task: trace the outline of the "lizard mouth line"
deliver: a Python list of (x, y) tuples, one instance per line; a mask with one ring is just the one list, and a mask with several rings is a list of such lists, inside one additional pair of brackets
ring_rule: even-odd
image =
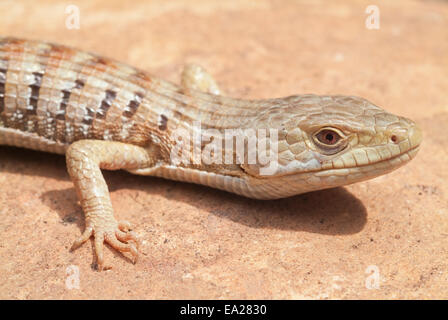
[[(420, 148), (420, 144), (416, 146), (389, 158), (380, 160), (373, 162), (360, 165), (343, 167), (339, 168), (332, 168), (321, 170), (317, 169), (315, 170), (311, 170), (299, 173), (292, 173), (280, 175), (277, 175), (277, 177), (284, 176), (282, 177), (289, 176), (293, 176), (299, 174), (319, 174), (325, 175), (325, 173), (334, 173), (340, 171), (349, 169), (364, 168), (377, 165), (380, 163), (386, 163), (403, 156), (404, 155), (408, 155), (409, 159), (403, 161), (398, 165), (400, 166), (411, 160), (416, 154)], [(397, 167), (396, 165), (391, 165), (390, 168), (391, 170)], [(385, 172), (387, 169), (385, 166)], [(264, 176), (267, 177), (269, 176)]]
[[(402, 157), (404, 155), (408, 155), (409, 159), (406, 160), (401, 162), (400, 165), (401, 165), (409, 161), (415, 156), (418, 151), (420, 147), (420, 145), (416, 146), (389, 158), (380, 160), (373, 162), (355, 166), (344, 167), (340, 168), (328, 169), (320, 171), (318, 170), (314, 171), (314, 172), (324, 173), (325, 172), (331, 172), (348, 169), (359, 168), (366, 168), (366, 167), (378, 165), (380, 163), (386, 163), (394, 160), (395, 159)], [(395, 166), (391, 166), (391, 169), (395, 168)], [(313, 172), (312, 170), (308, 172)]]

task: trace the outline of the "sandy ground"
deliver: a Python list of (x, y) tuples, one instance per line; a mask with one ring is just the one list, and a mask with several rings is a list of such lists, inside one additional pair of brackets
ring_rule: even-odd
[[(131, 220), (144, 241), (140, 259), (136, 265), (107, 247), (106, 258), (114, 268), (100, 273), (93, 270), (92, 241), (71, 254), (68, 249), (84, 228), (83, 216), (67, 173), (64, 157), (0, 146), (0, 298), (26, 299), (113, 298), (177, 299), (202, 298), (318, 299), (373, 298), (448, 298), (448, 134), (448, 1), (377, 1), (380, 11), (380, 30), (370, 30), (365, 27), (366, 7), (376, 1), (210, 1), (132, 1), (132, 6), (120, 1), (74, 1), (80, 10), (80, 30), (70, 30), (65, 27), (66, 3), (53, 1), (15, 1), (0, 1), (0, 34), (56, 42), (99, 53), (137, 66), (169, 80), (178, 81), (183, 63), (199, 62), (214, 75), (226, 94), (246, 98), (267, 98), (303, 93), (360, 95), (395, 113), (414, 119), (423, 128), (424, 138), (420, 153), (411, 163), (392, 173), (364, 183), (268, 202), (251, 200), (205, 187), (119, 172), (105, 172), (117, 218)], [(74, 279), (73, 270), (79, 271), (79, 287)]]

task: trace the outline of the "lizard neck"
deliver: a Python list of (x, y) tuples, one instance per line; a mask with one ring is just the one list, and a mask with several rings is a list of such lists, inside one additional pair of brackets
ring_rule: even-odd
[(231, 98), (188, 89), (183, 89), (176, 85), (163, 80), (153, 78), (152, 82), (149, 89), (148, 98), (143, 104), (153, 113), (158, 115), (158, 124), (164, 126), (170, 127), (169, 122), (171, 122), (171, 127), (177, 128), (181, 124), (186, 127), (193, 127), (200, 123), (203, 128), (223, 129), (240, 128), (248, 126), (259, 114), (261, 110), (272, 106), (272, 102), (263, 104), (259, 101), (238, 99)]

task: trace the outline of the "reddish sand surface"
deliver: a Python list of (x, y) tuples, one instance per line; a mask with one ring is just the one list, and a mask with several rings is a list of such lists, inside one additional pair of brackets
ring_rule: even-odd
[[(72, 243), (84, 229), (83, 215), (65, 168), (65, 157), (9, 147), (0, 147), (0, 298), (25, 299), (115, 298), (174, 299), (214, 298), (261, 299), (448, 298), (448, 25), (448, 1), (377, 1), (380, 12), (380, 29), (371, 31), (365, 27), (366, 7), (376, 1), (222, 1), (159, 0), (150, 1), (74, 1), (80, 11), (80, 30), (70, 30), (65, 27), (67, 4), (54, 1), (27, 2), (23, 1), (0, 1), (0, 35), (52, 41), (105, 55), (139, 67), (166, 79), (177, 82), (184, 63), (198, 63), (207, 68), (227, 95), (245, 98), (270, 98), (302, 93), (359, 95), (390, 111), (413, 119), (422, 127), (424, 138), (419, 154), (412, 162), (392, 173), (363, 183), (272, 201), (257, 201), (201, 186), (149, 177), (135, 176), (125, 172), (105, 172), (117, 218), (132, 221), (143, 242), (140, 259), (136, 265), (107, 246), (104, 257), (114, 268), (105, 272), (95, 272), (92, 241), (73, 252), (68, 252)], [(79, 272), (79, 286), (74, 280), (73, 270)]]

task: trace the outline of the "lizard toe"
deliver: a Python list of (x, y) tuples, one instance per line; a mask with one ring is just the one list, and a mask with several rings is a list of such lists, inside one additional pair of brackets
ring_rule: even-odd
[(107, 233), (105, 236), (105, 241), (112, 247), (120, 252), (130, 252), (133, 257), (133, 262), (136, 263), (138, 256), (138, 252), (137, 248), (134, 244), (130, 243), (121, 242), (116, 235), (116, 233)]
[(74, 242), (70, 250), (71, 251), (72, 251), (79, 247), (91, 237), (93, 233), (93, 227), (89, 226), (88, 226), (80, 237), (76, 240)]

